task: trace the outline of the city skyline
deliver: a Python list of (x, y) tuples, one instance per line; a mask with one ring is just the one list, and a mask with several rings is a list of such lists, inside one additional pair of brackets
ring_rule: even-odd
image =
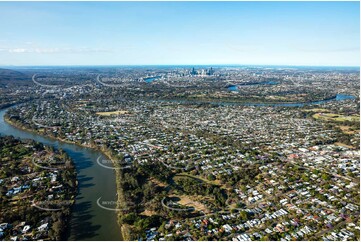
[(73, 65), (256, 65), (319, 66), (359, 66), (360, 37), (359, 2), (50, 2), (0, 2), (0, 66), (13, 66)]

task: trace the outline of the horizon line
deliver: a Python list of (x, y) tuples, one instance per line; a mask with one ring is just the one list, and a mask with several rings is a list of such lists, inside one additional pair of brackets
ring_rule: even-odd
[(284, 67), (345, 67), (360, 68), (360, 65), (312, 65), (296, 64), (298, 65), (288, 64), (90, 64), (80, 65), (72, 64), (68, 65), (61, 64), (57, 65), (0, 65), (0, 68), (7, 67), (7, 68), (14, 67), (112, 67), (131, 66), (135, 67), (140, 66), (215, 66), (213, 67), (220, 66), (224, 67), (229, 66), (263, 66)]

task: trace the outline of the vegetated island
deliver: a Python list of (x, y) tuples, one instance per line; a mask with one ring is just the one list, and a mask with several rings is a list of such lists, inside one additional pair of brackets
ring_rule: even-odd
[(52, 147), (46, 146), (41, 143), (28, 139), (21, 140), (10, 136), (0, 136), (0, 158), (1, 162), (0, 171), (0, 238), (7, 240), (64, 240), (70, 219), (72, 205), (75, 201), (77, 187), (76, 172), (75, 168), (71, 160), (63, 150), (56, 150)]

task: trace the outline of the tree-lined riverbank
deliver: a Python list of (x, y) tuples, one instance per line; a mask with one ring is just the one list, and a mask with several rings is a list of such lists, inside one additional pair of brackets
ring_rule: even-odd
[(74, 161), (78, 174), (77, 178), (79, 182), (79, 190), (73, 210), (72, 218), (70, 224), (71, 229), (68, 233), (68, 239), (73, 240), (120, 240), (125, 239), (121, 235), (117, 218), (117, 214), (113, 211), (107, 211), (96, 205), (97, 198), (102, 197), (102, 199), (112, 200), (117, 199), (116, 194), (120, 197), (115, 181), (121, 178), (114, 178), (118, 175), (109, 169), (97, 168), (95, 160), (100, 156), (105, 156), (101, 151), (83, 145), (69, 142), (69, 141), (57, 139), (53, 137), (44, 136), (33, 130), (27, 129), (16, 123), (4, 117), (7, 109), (0, 110), (0, 133), (4, 135), (12, 135), (21, 138), (29, 138), (44, 143), (44, 144), (65, 150)]

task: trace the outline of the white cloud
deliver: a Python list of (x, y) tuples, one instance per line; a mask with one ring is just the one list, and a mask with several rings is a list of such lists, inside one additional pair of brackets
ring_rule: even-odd
[(97, 53), (106, 52), (110, 52), (114, 51), (110, 49), (98, 48), (94, 48), (83, 47), (79, 48), (0, 48), (0, 52), (17, 53), (34, 53), (45, 54), (64, 53)]
[(12, 49), (8, 49), (7, 51), (11, 53), (23, 53), (27, 52), (27, 49), (21, 48), (16, 48)]

